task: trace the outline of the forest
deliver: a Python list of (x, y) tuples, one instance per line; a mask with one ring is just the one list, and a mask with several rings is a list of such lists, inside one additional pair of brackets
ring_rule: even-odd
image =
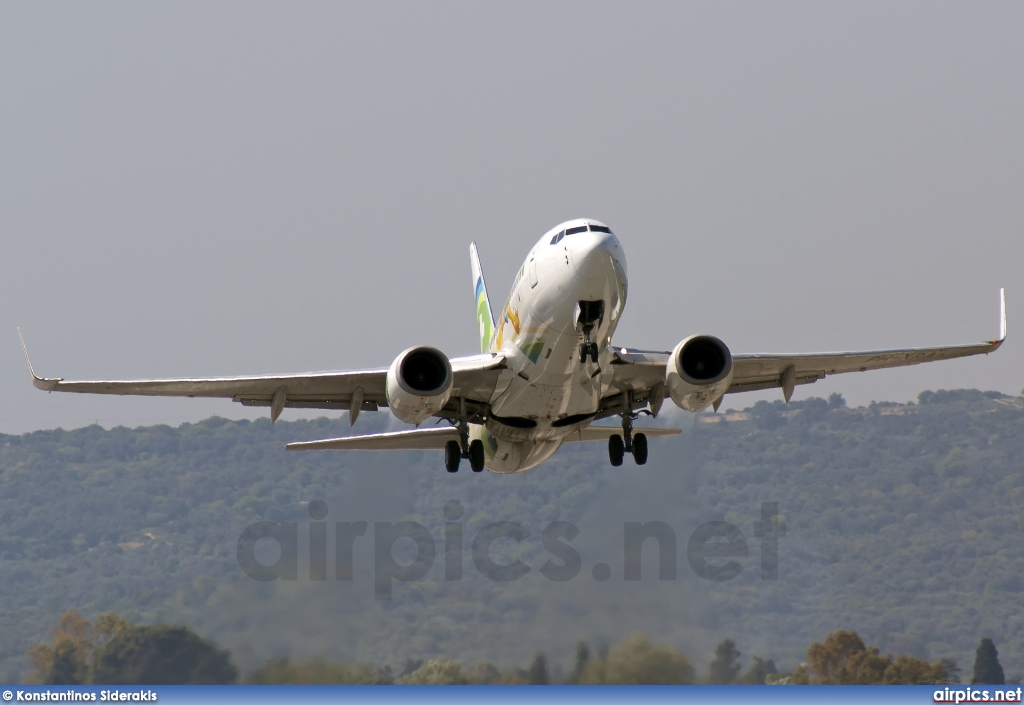
[[(320, 656), (304, 660), (276, 657), (241, 678), (229, 652), (185, 627), (169, 625), (138, 626), (113, 613), (102, 614), (92, 623), (75, 609), (61, 616), (50, 644), (38, 643), (28, 652), (33, 668), (29, 683), (51, 685), (225, 685), (241, 683), (256, 685), (683, 685), (698, 683), (713, 685), (958, 684), (961, 672), (951, 660), (933, 663), (905, 655), (881, 654), (877, 647), (867, 646), (856, 632), (838, 631), (807, 649), (807, 661), (790, 673), (779, 673), (773, 661), (756, 658), (744, 673), (739, 662), (742, 655), (731, 640), (720, 642), (706, 671), (699, 674), (684, 654), (666, 644), (653, 644), (644, 634), (636, 633), (617, 645), (601, 647), (595, 654), (587, 642), (578, 642), (572, 671), (551, 670), (544, 652), (538, 652), (527, 667), (503, 670), (492, 663), (480, 663), (470, 670), (451, 658), (409, 659), (396, 674), (391, 666), (333, 663)], [(978, 647), (969, 683), (1003, 685), (1006, 681), (994, 643), (985, 637)]]
[[(521, 678), (541, 653), (550, 680), (564, 682), (577, 670), (581, 643), (599, 664), (630, 648), (683, 656), (701, 683), (723, 642), (735, 644), (739, 677), (761, 664), (797, 678), (812, 646), (838, 633), (856, 634), (877, 677), (889, 656), (955, 669), (967, 680), (981, 638), (995, 642), (1008, 683), (1024, 675), (1021, 603), (1024, 580), (1023, 398), (973, 390), (923, 392), (916, 403), (849, 408), (838, 395), (689, 416), (666, 409), (654, 423), (681, 426), (682, 436), (651, 441), (649, 465), (611, 468), (601, 443), (567, 446), (541, 467), (515, 476), (445, 472), (439, 453), (284, 452), (285, 442), (349, 434), (347, 419), (232, 421), (216, 418), (176, 427), (56, 429), (0, 438), (0, 680), (23, 683), (40, 670), (29, 651), (53, 639), (54, 625), (73, 608), (91, 625), (108, 613), (140, 629), (172, 624), (193, 630), (228, 652), (241, 681), (259, 672), (366, 667), (407, 679), (410, 664), (455, 663), (466, 680)], [(701, 571), (692, 547), (708, 526), (725, 528), (733, 549), (706, 560), (719, 571)], [(383, 413), (360, 416), (355, 432), (387, 431), (395, 421)], [(270, 527), (281, 540), (244, 540)], [(278, 571), (254, 576), (251, 558)], [(771, 508), (772, 532), (765, 533), (765, 507)], [(488, 537), (483, 563), (478, 550), (481, 536)]]

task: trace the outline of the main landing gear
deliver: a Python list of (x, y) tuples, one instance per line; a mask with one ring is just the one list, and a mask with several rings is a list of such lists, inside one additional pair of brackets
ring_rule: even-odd
[(460, 441), (451, 440), (445, 444), (445, 468), (450, 473), (457, 472), (462, 458), (468, 458), (473, 472), (478, 473), (484, 469), (485, 459), (484, 447), (481, 439), (476, 439), (470, 442), (469, 437), (468, 424), (463, 420), (459, 425)]
[(637, 465), (645, 465), (648, 458), (648, 448), (646, 435), (642, 433), (633, 434), (632, 421), (637, 415), (629, 411), (622, 413), (623, 435), (614, 434), (609, 437), (608, 448), (611, 466), (617, 467), (622, 466), (625, 453), (631, 453)]

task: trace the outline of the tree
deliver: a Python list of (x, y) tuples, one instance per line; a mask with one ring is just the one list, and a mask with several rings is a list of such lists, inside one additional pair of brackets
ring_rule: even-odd
[(764, 685), (767, 681), (768, 677), (777, 675), (778, 671), (772, 659), (764, 660), (755, 656), (753, 663), (748, 671), (741, 676), (736, 682), (739, 684), (750, 685)]
[(391, 684), (393, 680), (388, 669), (359, 664), (352, 666), (341, 663), (329, 662), (320, 655), (306, 660), (297, 660), (284, 657), (273, 658), (263, 666), (248, 674), (245, 679), (246, 684), (292, 684), (315, 685), (340, 684), (359, 684), (364, 685)]
[(885, 671), (882, 684), (933, 684), (949, 682), (949, 674), (946, 669), (944, 661), (932, 664), (922, 659), (918, 659), (905, 655), (899, 655), (893, 659), (890, 655), (890, 662)]
[(710, 665), (708, 683), (713, 684), (730, 684), (734, 682), (740, 670), (739, 661), (741, 653), (736, 649), (733, 641), (727, 639), (719, 644), (715, 650), (715, 656)]
[(891, 654), (881, 655), (878, 648), (866, 646), (856, 632), (841, 630), (828, 635), (823, 643), (814, 643), (808, 650), (808, 662), (797, 669), (792, 676), (792, 682), (798, 684), (909, 684), (942, 683), (949, 681), (944, 662), (934, 663), (904, 655), (895, 657)]
[(607, 658), (589, 662), (580, 682), (590, 684), (691, 684), (694, 679), (693, 667), (682, 653), (668, 646), (652, 644), (643, 634), (638, 633), (633, 635), (625, 642), (610, 649)]
[(93, 682), (118, 685), (195, 684), (230, 684), (237, 681), (238, 673), (228, 653), (209, 640), (203, 639), (186, 627), (158, 625), (129, 628), (113, 638), (98, 655)]
[(841, 630), (828, 635), (823, 643), (813, 643), (808, 650), (808, 661), (806, 666), (802, 666), (794, 676), (797, 681), (802, 671), (806, 671), (809, 682), (829, 683), (844, 682), (838, 679), (845, 677), (850, 659), (864, 652), (865, 646), (859, 635), (855, 632)]
[(549, 685), (549, 680), (548, 669), (545, 655), (541, 652), (538, 652), (535, 657), (528, 670), (527, 677), (528, 684), (533, 685)]
[(977, 648), (971, 684), (980, 684), (1001, 685), (1005, 684), (1005, 678), (1003, 670), (998, 658), (998, 653), (991, 638), (984, 637)]
[(941, 659), (939, 663), (942, 667), (946, 676), (947, 681), (951, 683), (960, 683), (960, 670), (955, 660), (949, 657)]
[(89, 637), (90, 623), (77, 610), (73, 609), (62, 615), (56, 628), (52, 631), (53, 636), (52, 645), (38, 644), (29, 650), (29, 657), (34, 667), (34, 672), (29, 681), (50, 685), (71, 685), (89, 683), (95, 651), (94, 645)]
[(424, 659), (419, 659), (407, 658), (401, 670), (398, 674), (398, 678), (402, 678), (409, 675), (424, 665)]
[(463, 685), (467, 683), (467, 679), (462, 672), (461, 667), (457, 662), (449, 658), (439, 658), (426, 661), (420, 668), (401, 679), (401, 683), (416, 685)]
[(93, 625), (75, 608), (62, 615), (53, 631), (52, 645), (38, 644), (29, 649), (29, 657), (35, 670), (29, 681), (54, 685), (73, 685), (93, 682), (93, 674), (97, 652), (116, 636), (134, 625), (113, 613), (101, 614)]
[(590, 660), (590, 648), (586, 641), (579, 641), (576, 646), (576, 657), (574, 667), (566, 681), (567, 684), (579, 684), (588, 664)]
[(502, 672), (492, 663), (480, 663), (472, 672), (469, 676), (468, 681), (473, 684), (478, 685), (487, 685), (499, 683), (502, 678)]

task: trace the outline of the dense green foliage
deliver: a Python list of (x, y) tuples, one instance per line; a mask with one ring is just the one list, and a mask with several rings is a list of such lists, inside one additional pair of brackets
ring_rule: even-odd
[[(319, 655), (304, 660), (277, 656), (244, 677), (246, 684), (435, 685), (537, 685), (562, 684), (619, 685), (684, 685), (696, 682), (694, 669), (683, 653), (668, 645), (652, 643), (643, 633), (635, 633), (609, 649), (604, 645), (593, 659), (586, 641), (578, 643), (575, 669), (565, 678), (549, 676), (546, 654), (538, 652), (528, 667), (504, 670), (486, 661), (468, 672), (458, 661), (444, 656), (428, 660), (408, 660), (396, 678), (391, 668), (333, 662)], [(212, 642), (201, 638), (188, 628), (165, 625), (138, 627), (111, 613), (103, 614), (93, 626), (75, 609), (63, 614), (49, 644), (39, 643), (28, 652), (35, 667), (30, 682), (50, 684), (234, 684), (238, 674), (228, 653)], [(711, 684), (911, 684), (956, 682), (957, 668), (949, 662), (932, 663), (904, 655), (880, 654), (876, 647), (867, 647), (855, 632), (840, 631), (809, 647), (807, 661), (790, 674), (777, 674), (771, 661), (755, 658), (750, 670), (737, 680), (739, 653), (730, 639), (717, 646), (716, 657), (700, 682)], [(994, 654), (994, 644), (986, 638), (981, 645)]]
[(980, 684), (1003, 685), (1005, 681), (1004, 672), (998, 658), (998, 652), (991, 638), (983, 637), (976, 652), (971, 684)]
[[(402, 663), (450, 658), (467, 668), (491, 661), (505, 673), (545, 652), (547, 678), (590, 680), (601, 654), (574, 652), (580, 639), (594, 645), (619, 643), (636, 629), (705, 665), (713, 661), (715, 646), (728, 636), (743, 650), (739, 680), (801, 663), (808, 644), (838, 629), (854, 629), (882, 651), (970, 664), (979, 638), (989, 634), (998, 644), (1010, 680), (1020, 677), (1024, 649), (1018, 609), (1024, 592), (1024, 472), (1024, 399), (968, 390), (923, 393), (919, 404), (846, 408), (839, 399), (757, 404), (744, 412), (672, 417), (686, 429), (680, 438), (653, 440), (649, 465), (610, 468), (600, 443), (567, 446), (540, 468), (512, 477), (445, 473), (438, 453), (284, 453), (284, 443), (347, 434), (347, 423), (324, 419), (276, 424), (218, 419), (172, 427), (58, 430), (0, 438), (0, 680), (26, 679), (29, 647), (44, 640), (58, 616), (74, 605), (90, 618), (113, 610), (135, 624), (186, 624), (226, 646), (244, 672), (275, 662), (286, 669), (321, 655), (327, 663), (372, 663), (402, 673)], [(258, 521), (298, 522), (298, 579), (262, 582), (249, 578), (238, 565), (237, 543), (246, 527)], [(375, 600), (374, 543), (402, 520), (422, 523), (436, 544), (436, 558), (420, 580), (387, 580), (393, 599)], [(688, 540), (698, 527), (712, 520), (732, 523), (743, 533), (748, 554), (736, 557), (740, 575), (720, 583), (698, 577), (688, 562)], [(495, 521), (518, 521), (529, 533), (525, 540), (499, 539), (490, 549), (496, 563), (523, 562), (529, 573), (506, 583), (483, 577), (470, 553), (481, 528)], [(662, 545), (675, 564), (659, 578), (658, 538), (643, 543), (642, 580), (627, 580), (624, 540), (627, 524), (661, 522), (676, 546)], [(561, 565), (541, 540), (544, 528), (560, 520), (579, 528), (578, 537), (561, 539), (580, 555), (579, 573), (563, 583), (544, 576), (546, 562)], [(777, 503), (784, 533), (778, 539), (777, 579), (762, 579), (763, 538), (758, 534), (763, 501)], [(328, 553), (325, 577), (309, 561), (310, 500), (327, 503)], [(335, 579), (335, 523), (369, 522), (353, 545), (352, 580)], [(461, 580), (446, 572), (445, 540), (455, 541), (456, 528), (463, 534)], [(365, 414), (357, 431), (385, 430), (389, 416)], [(396, 566), (410, 562), (410, 540), (394, 543)]]
[(200, 638), (187, 627), (161, 625), (134, 627), (115, 637), (106, 645), (98, 657), (94, 681), (98, 683), (126, 685), (137, 684), (177, 684), (200, 685), (230, 684), (236, 682), (238, 673), (228, 654), (207, 640)]
[(732, 640), (726, 639), (715, 648), (715, 656), (710, 665), (708, 679), (708, 684), (733, 684), (741, 671), (740, 658), (741, 654), (736, 648), (735, 644)]
[(867, 646), (856, 632), (841, 630), (830, 635), (821, 643), (815, 643), (808, 649), (806, 665), (799, 666), (788, 680), (796, 684), (890, 685), (905, 684), (936, 684), (949, 682), (956, 667), (941, 661), (933, 663), (906, 655), (881, 654), (877, 647)]
[(75, 609), (63, 614), (53, 633), (52, 644), (39, 643), (28, 651), (34, 667), (30, 680), (39, 683), (57, 685), (91, 684), (132, 685), (208, 685), (231, 684), (237, 682), (238, 672), (227, 652), (212, 642), (202, 638), (187, 627), (165, 625), (137, 626), (112, 613), (101, 615), (93, 625)]

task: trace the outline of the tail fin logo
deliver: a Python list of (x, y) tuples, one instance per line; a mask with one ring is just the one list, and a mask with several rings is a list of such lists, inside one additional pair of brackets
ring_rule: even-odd
[(479, 329), (481, 352), (488, 352), (493, 334), (493, 325), (483, 278), (479, 277), (476, 283), (477, 315)]
[(494, 335), (494, 321), (490, 305), (483, 273), (475, 243), (470, 243), (471, 271), (476, 303), (476, 313), (480, 339), (481, 353), (490, 353), (492, 339)]

